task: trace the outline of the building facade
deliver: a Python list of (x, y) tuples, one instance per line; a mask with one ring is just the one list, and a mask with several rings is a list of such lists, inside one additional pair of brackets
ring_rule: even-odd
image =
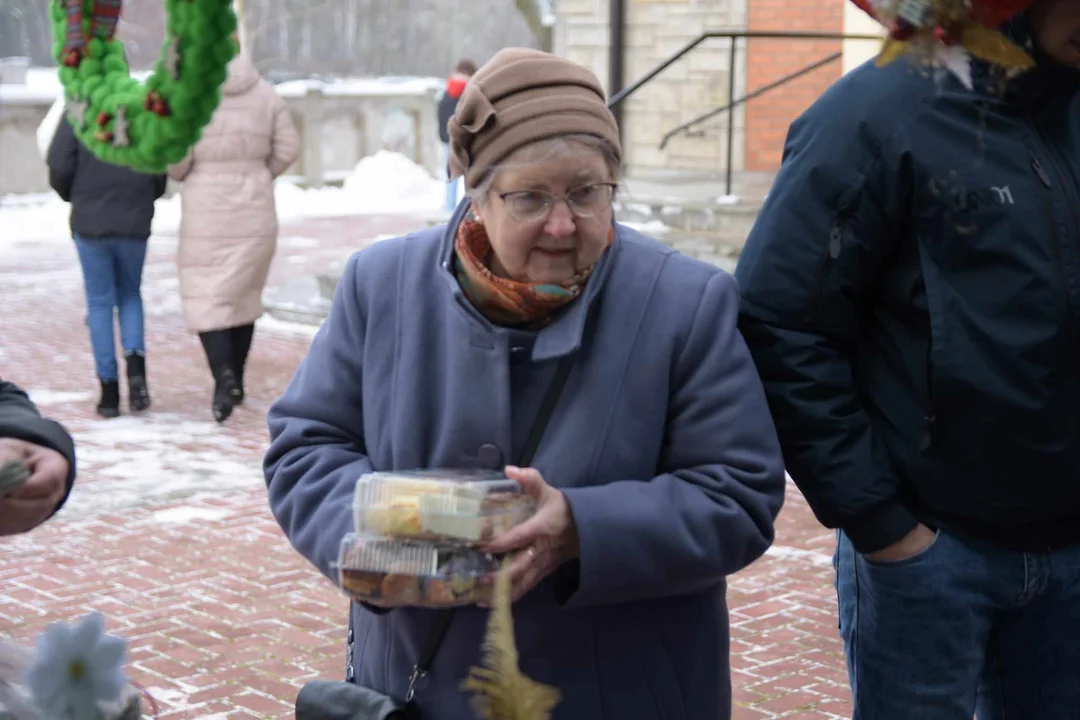
[[(842, 57), (736, 108), (731, 158), (735, 170), (774, 172), (779, 166), (785, 136), (790, 123), (840, 76), (877, 52), (875, 41), (744, 39), (737, 41), (733, 68), (728, 38), (710, 38), (669, 67), (624, 101), (621, 113), (627, 170), (638, 175), (659, 175), (670, 172), (711, 174), (724, 172), (728, 161), (728, 113), (720, 114), (671, 139), (661, 148), (664, 135), (682, 124), (729, 103), (732, 95), (737, 99), (835, 54)], [(837, 35), (879, 33), (881, 29), (848, 0), (556, 0), (555, 52), (590, 67), (609, 86), (612, 2), (623, 3), (623, 86), (629, 85), (707, 31), (758, 32), (818, 31)]]

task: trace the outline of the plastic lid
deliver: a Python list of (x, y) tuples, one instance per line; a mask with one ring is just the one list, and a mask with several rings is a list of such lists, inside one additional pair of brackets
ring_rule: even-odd
[(525, 494), (518, 483), (492, 471), (458, 470), (423, 470), (402, 472), (377, 472), (364, 475), (358, 481), (354, 496), (355, 530), (393, 538), (426, 539), (457, 543), (474, 543), (487, 542), (527, 519), (535, 512), (535, 503)]

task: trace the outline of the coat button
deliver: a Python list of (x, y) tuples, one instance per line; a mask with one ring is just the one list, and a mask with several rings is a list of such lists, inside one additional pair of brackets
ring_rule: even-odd
[(492, 444), (484, 444), (479, 448), (477, 457), (481, 465), (486, 468), (494, 470), (500, 469), (503, 464), (503, 455), (501, 450), (496, 446)]

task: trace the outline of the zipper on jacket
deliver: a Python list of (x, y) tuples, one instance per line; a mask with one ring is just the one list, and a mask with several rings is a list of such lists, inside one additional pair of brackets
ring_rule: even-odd
[(926, 453), (934, 443), (936, 417), (934, 401), (933, 384), (933, 340), (931, 331), (927, 346), (925, 362), (926, 384), (925, 413), (923, 433), (919, 443), (919, 451)]
[(816, 313), (817, 307), (823, 293), (829, 270), (832, 264), (841, 254), (843, 247), (844, 220), (842, 216), (837, 216), (830, 228), (828, 241), (822, 253), (815, 276), (812, 294), (806, 312), (806, 319), (811, 321)]

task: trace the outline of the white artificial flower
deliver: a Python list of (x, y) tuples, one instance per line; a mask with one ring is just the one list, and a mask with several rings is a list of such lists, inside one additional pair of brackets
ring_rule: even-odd
[(37, 638), (35, 658), (25, 674), (25, 683), (33, 703), (46, 719), (53, 720), (99, 720), (98, 702), (118, 702), (127, 683), (124, 671), (126, 644), (124, 639), (104, 634), (104, 617), (96, 612), (85, 617), (73, 628), (65, 623), (53, 623)]

